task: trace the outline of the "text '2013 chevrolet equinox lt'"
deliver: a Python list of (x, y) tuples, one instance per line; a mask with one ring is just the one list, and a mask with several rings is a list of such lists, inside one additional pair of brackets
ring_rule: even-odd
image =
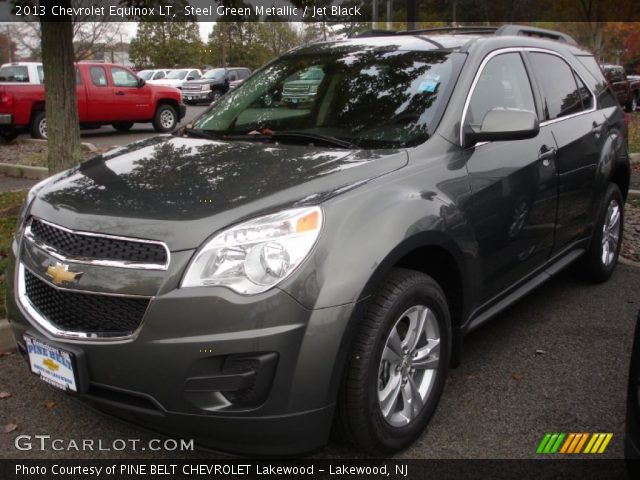
[[(456, 29), (368, 35), (296, 49), (263, 67), (179, 133), (147, 139), (106, 153), (33, 187), (19, 218), (7, 281), (9, 316), (15, 338), (35, 374), (104, 412), (164, 433), (186, 437), (219, 450), (257, 455), (304, 453), (324, 445), (335, 423), (358, 449), (378, 456), (404, 449), (423, 432), (443, 391), (448, 368), (459, 363), (463, 336), (573, 262), (590, 281), (607, 281), (617, 263), (629, 177), (625, 119), (593, 56), (563, 34), (512, 25), (494, 29)], [(311, 102), (293, 109), (282, 97), (283, 85), (312, 68), (324, 72)]]

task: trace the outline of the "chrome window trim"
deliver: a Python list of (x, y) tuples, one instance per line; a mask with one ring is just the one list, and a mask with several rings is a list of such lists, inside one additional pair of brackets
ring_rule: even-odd
[(91, 291), (69, 289), (57, 286), (44, 279), (30, 269), (28, 269), (30, 273), (56, 289), (76, 293), (100, 295), (103, 296), (137, 298), (147, 298), (149, 302), (140, 322), (136, 330), (126, 335), (102, 333), (102, 334), (83, 332), (62, 330), (43, 316), (31, 302), (26, 292), (25, 275), (25, 267), (22, 262), (18, 262), (16, 270), (17, 302), (23, 311), (27, 318), (31, 319), (39, 326), (54, 337), (75, 340), (84, 340), (93, 342), (127, 340), (137, 337), (143, 325), (155, 297), (95, 292)]
[[(157, 270), (166, 271), (170, 263), (170, 251), (168, 247), (164, 242), (127, 237), (74, 230), (64, 227), (37, 217), (30, 217), (27, 222), (24, 229), (24, 236), (29, 242), (58, 260), (69, 263), (73, 263), (121, 268), (148, 270)], [(34, 218), (43, 223), (51, 227), (56, 228), (71, 234), (80, 235), (97, 238), (103, 238), (138, 243), (158, 245), (164, 248), (166, 255), (166, 262), (162, 264), (156, 263), (146, 263), (132, 262), (120, 260), (103, 260), (78, 257), (67, 257), (59, 252), (54, 248), (36, 239), (31, 230), (31, 224)]]
[[(597, 97), (583, 77), (571, 65), (562, 54), (555, 51), (537, 47), (509, 47), (496, 50), (489, 53), (482, 61), (476, 73), (464, 103), (459, 132), (459, 144), (462, 148), (463, 135), (463, 131), (471, 98), (474, 92), (482, 72), (490, 60), (499, 55), (507, 53), (533, 52), (550, 54), (559, 57), (567, 64), (574, 74), (579, 77), (593, 97), (593, 105), (591, 109), (550, 120), (546, 120), (539, 123), (541, 127), (593, 112), (597, 110)], [(474, 146), (484, 145), (490, 142), (483, 142)], [(533, 87), (530, 80), (530, 85), (533, 93)]]

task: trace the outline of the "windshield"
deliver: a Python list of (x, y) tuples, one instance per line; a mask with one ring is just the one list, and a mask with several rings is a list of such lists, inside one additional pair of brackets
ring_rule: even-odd
[(142, 79), (147, 80), (151, 79), (153, 72), (152, 70), (143, 70), (139, 72), (138, 71), (137, 76)]
[(257, 136), (261, 138), (282, 133), (281, 141), (287, 141), (285, 134), (295, 132), (298, 138), (316, 136), (331, 137), (362, 148), (391, 148), (417, 145), (425, 141), (432, 132), (432, 121), (439, 105), (445, 101), (445, 92), (452, 77), (453, 65), (450, 51), (406, 51), (393, 45), (382, 47), (349, 45), (290, 54), (275, 61), (244, 82), (242, 86), (226, 95), (194, 123), (193, 128), (228, 138)]
[(181, 80), (185, 78), (187, 74), (188, 70), (177, 70), (169, 73), (165, 78), (168, 79), (179, 79)]
[(225, 69), (219, 68), (221, 69), (214, 69), (209, 71), (204, 74), (202, 78), (209, 79), (220, 79), (224, 77), (225, 73)]

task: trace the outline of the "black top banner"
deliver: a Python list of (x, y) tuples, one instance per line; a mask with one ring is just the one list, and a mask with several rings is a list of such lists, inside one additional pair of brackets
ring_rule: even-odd
[(471, 23), (485, 24), (499, 22), (573, 22), (640, 21), (640, 3), (636, 0), (456, 0), (72, 0), (62, 1), (12, 0), (0, 0), (0, 22), (41, 21), (66, 21), (70, 20), (123, 22), (128, 21), (200, 21), (204, 22), (237, 21), (257, 22), (270, 21), (351, 23), (356, 22), (401, 22), (411, 24), (439, 22), (448, 24)]

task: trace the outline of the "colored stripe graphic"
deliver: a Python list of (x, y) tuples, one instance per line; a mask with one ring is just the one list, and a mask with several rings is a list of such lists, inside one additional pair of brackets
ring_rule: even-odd
[(536, 453), (543, 454), (578, 454), (582, 453), (587, 454), (602, 454), (606, 449), (613, 436), (613, 433), (565, 433), (551, 432), (544, 435), (537, 448)]

